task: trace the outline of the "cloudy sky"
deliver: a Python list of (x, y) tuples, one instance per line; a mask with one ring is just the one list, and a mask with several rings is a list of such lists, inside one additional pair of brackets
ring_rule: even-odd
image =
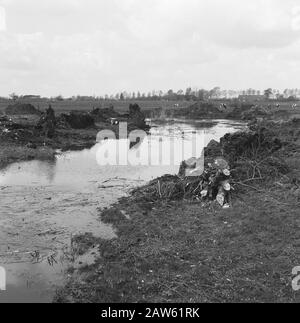
[(130, 91), (150, 91), (156, 89), (164, 90), (185, 88), (189, 86), (209, 88), (220, 86), (225, 89), (235, 89), (250, 88), (263, 89), (270, 87), (279, 89), (300, 87), (300, 0), (130, 0), (0, 0), (0, 95), (6, 95), (14, 91), (19, 94), (63, 95), (67, 96), (76, 94), (99, 95), (125, 90)]

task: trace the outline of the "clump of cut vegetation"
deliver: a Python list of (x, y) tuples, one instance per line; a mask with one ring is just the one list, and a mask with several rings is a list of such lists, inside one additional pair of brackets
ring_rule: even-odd
[(152, 181), (146, 186), (136, 189), (132, 193), (132, 197), (135, 203), (148, 202), (154, 202), (159, 200), (176, 201), (186, 199), (201, 201), (213, 200), (217, 199), (222, 206), (230, 202), (231, 180), (229, 168), (229, 165), (224, 161), (226, 165), (224, 168), (219, 166), (220, 160), (217, 159), (213, 165), (209, 164), (205, 169), (201, 176), (193, 177), (183, 177), (167, 175)]

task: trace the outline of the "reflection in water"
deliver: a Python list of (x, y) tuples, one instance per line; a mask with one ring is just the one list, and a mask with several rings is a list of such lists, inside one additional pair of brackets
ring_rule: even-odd
[(48, 163), (44, 163), (40, 161), (39, 167), (42, 173), (43, 171), (46, 175), (47, 180), (51, 183), (54, 181), (56, 172), (55, 169), (56, 164), (56, 160), (52, 160), (54, 161), (49, 161)]
[[(43, 182), (50, 184), (55, 181), (56, 171), (56, 160), (51, 161), (36, 161), (19, 163), (13, 164), (7, 167), (7, 168), (0, 172), (0, 185), (6, 185), (6, 183), (14, 183), (14, 185), (20, 184), (29, 185), (34, 182), (38, 183)], [(20, 174), (23, 175), (19, 178)]]
[[(212, 139), (217, 140), (228, 132), (233, 132), (244, 127), (242, 124), (219, 121), (217, 125), (207, 128), (203, 128), (203, 123), (193, 122), (174, 122), (158, 125), (151, 130), (151, 140), (144, 138), (131, 148), (126, 141), (129, 156), (133, 161), (139, 153), (142, 157), (146, 150), (150, 150), (151, 156), (156, 160), (166, 152), (168, 147), (164, 143), (174, 143), (173, 151), (179, 156), (172, 156), (168, 152), (166, 157), (177, 159), (179, 164), (166, 162), (163, 166), (156, 166), (145, 164), (116, 166), (106, 165), (100, 167), (97, 161), (99, 150), (99, 145), (85, 151), (64, 153), (58, 156), (55, 162), (34, 161), (14, 164), (0, 172), (0, 264), (7, 267), (9, 292), (0, 294), (0, 302), (17, 301), (50, 301), (55, 289), (53, 285), (61, 283), (62, 275), (65, 266), (58, 262), (52, 268), (45, 262), (37, 264), (31, 264), (28, 253), (38, 251), (44, 257), (50, 254), (59, 254), (62, 246), (69, 245), (71, 236), (77, 233), (90, 232), (96, 236), (108, 239), (115, 237), (115, 233), (112, 227), (101, 223), (98, 218), (98, 208), (106, 207), (115, 202), (133, 187), (164, 174), (177, 174), (182, 155), (178, 153), (183, 143), (188, 147), (193, 137), (201, 137), (202, 142), (197, 148), (197, 156), (193, 156), (193, 150), (189, 149), (183, 155), (187, 158), (200, 156), (204, 146)], [(19, 259), (11, 256), (11, 251), (18, 251)]]

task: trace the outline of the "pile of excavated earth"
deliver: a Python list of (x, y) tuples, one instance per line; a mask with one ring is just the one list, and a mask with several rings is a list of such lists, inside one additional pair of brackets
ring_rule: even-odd
[(80, 147), (85, 148), (84, 142), (87, 141), (87, 147), (96, 142), (96, 135), (98, 131), (105, 129), (110, 129), (117, 132), (119, 122), (128, 122), (128, 131), (136, 129), (150, 130), (145, 121), (145, 117), (138, 105), (130, 105), (128, 114), (122, 115), (115, 111), (113, 107), (106, 109), (94, 109), (90, 112), (73, 112), (57, 115), (51, 105), (44, 113), (40, 111), (30, 104), (25, 104), (17, 103), (6, 108), (5, 114), (0, 117), (0, 138), (2, 143), (10, 142), (17, 145), (46, 146), (50, 146), (54, 148), (64, 148), (63, 145), (72, 146), (76, 146), (76, 141), (80, 140)]

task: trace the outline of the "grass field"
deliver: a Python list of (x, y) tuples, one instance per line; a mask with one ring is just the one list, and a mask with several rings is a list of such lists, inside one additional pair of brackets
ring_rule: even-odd
[[(108, 101), (100, 100), (82, 100), (74, 101), (70, 100), (58, 101), (53, 101), (45, 99), (36, 99), (32, 100), (19, 100), (16, 102), (25, 103), (29, 103), (43, 111), (51, 104), (57, 114), (63, 113), (67, 113), (71, 111), (90, 111), (94, 108), (106, 108), (113, 105), (116, 111), (120, 113), (125, 113), (128, 111), (130, 103), (137, 103), (148, 116), (152, 115), (148, 112), (162, 108), (165, 110), (181, 110), (187, 108), (196, 102), (190, 101), (178, 101), (156, 100), (149, 101), (129, 100), (124, 101), (106, 100)], [(272, 112), (276, 118), (280, 118), (285, 119), (291, 117), (291, 115), (300, 116), (300, 105), (299, 101), (284, 102), (280, 101), (266, 101), (260, 102), (253, 102), (253, 106), (257, 104)], [(234, 100), (218, 100), (208, 102), (214, 105), (217, 109), (223, 101), (228, 105), (228, 111), (229, 113), (238, 102)], [(0, 102), (0, 114), (4, 112), (5, 108), (9, 105), (15, 103), (12, 101), (2, 99)], [(294, 104), (298, 104), (296, 108), (292, 108)], [(183, 118), (185, 115), (184, 110), (182, 114)], [(222, 112), (220, 116), (216, 118), (222, 118)], [(226, 114), (224, 114), (224, 119), (226, 119)], [(246, 104), (251, 105), (251, 102)], [(276, 107), (278, 103), (280, 106)]]
[[(58, 297), (58, 301), (85, 302), (227, 302), (300, 302), (299, 296), (291, 288), (291, 270), (298, 264), (297, 243), (298, 236), (296, 198), (280, 198), (280, 192), (275, 190), (271, 193), (267, 190), (260, 193), (251, 190), (235, 202), (233, 208), (225, 211), (217, 207), (200, 208), (198, 204), (179, 202), (151, 205), (136, 205), (124, 202), (102, 214), (102, 220), (114, 224), (118, 231), (118, 239), (111, 241), (99, 241), (101, 256), (95, 265), (82, 271), (79, 279), (68, 286)], [(122, 212), (130, 215), (130, 221), (122, 216)]]
[[(105, 108), (113, 105), (116, 111), (122, 113), (127, 112), (130, 104), (133, 103), (137, 103), (144, 110), (152, 110), (162, 108), (168, 109), (173, 108), (175, 104), (178, 104), (180, 108), (184, 108), (189, 106), (194, 103), (190, 101), (182, 101), (178, 102), (161, 100), (153, 101), (125, 100), (127, 101), (115, 101), (111, 100), (105, 101), (96, 100), (84, 101), (86, 100), (78, 101), (72, 101), (68, 100), (62, 101), (54, 101), (43, 99), (38, 99), (34, 100), (19, 100), (16, 102), (25, 103), (29, 103), (44, 111), (50, 103), (54, 109), (59, 113), (66, 113), (72, 111), (90, 111), (94, 108)], [(5, 108), (9, 105), (15, 103), (8, 100), (0, 100), (0, 111), (4, 112)]]

